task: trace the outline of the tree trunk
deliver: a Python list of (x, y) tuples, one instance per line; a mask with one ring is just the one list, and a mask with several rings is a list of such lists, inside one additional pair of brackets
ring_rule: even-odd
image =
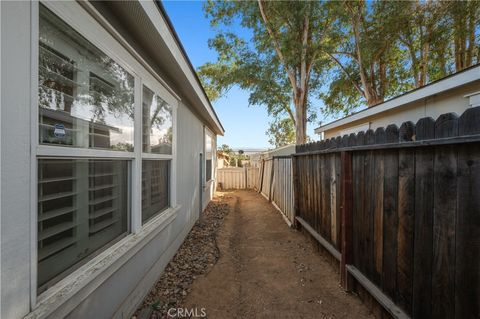
[(301, 97), (302, 95), (297, 93), (294, 97), (294, 101), (296, 113), (296, 123), (295, 127), (296, 137), (296, 145), (298, 145), (306, 143), (306, 126), (307, 122), (306, 105), (306, 99)]

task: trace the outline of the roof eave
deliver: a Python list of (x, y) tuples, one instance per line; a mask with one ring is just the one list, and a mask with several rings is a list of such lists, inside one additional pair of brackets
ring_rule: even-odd
[(197, 94), (199, 102), (201, 102), (205, 109), (216, 125), (214, 129), (215, 133), (224, 136), (225, 131), (206, 93), (194, 68), (187, 54), (185, 49), (182, 44), (164, 7), (160, 0), (154, 0), (155, 4), (163, 18), (172, 36), (174, 41), (178, 48), (181, 53), (181, 56), (176, 58), (182, 59), (184, 61), (179, 61), (187, 65), (190, 73), (193, 78), (189, 79), (190, 84), (196, 89), (195, 92), (199, 92), (201, 94)]
[(436, 81), (420, 88), (418, 88), (371, 107), (355, 113), (314, 129), (315, 134), (319, 134), (326, 131), (345, 125), (352, 122), (357, 121), (394, 109), (400, 108), (405, 105), (419, 101), (432, 96), (436, 94), (461, 87), (475, 81), (480, 80), (480, 65), (476, 65)]

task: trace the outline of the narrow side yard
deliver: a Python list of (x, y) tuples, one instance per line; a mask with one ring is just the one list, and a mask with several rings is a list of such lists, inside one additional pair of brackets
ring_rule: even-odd
[[(215, 264), (206, 267), (204, 274), (195, 277), (191, 285), (184, 290), (188, 292), (180, 303), (182, 308), (197, 309), (198, 314), (203, 307), (209, 318), (370, 318), (371, 314), (358, 298), (342, 291), (338, 284), (338, 275), (327, 261), (317, 253), (306, 237), (287, 227), (279, 212), (266, 200), (256, 192), (242, 190), (226, 193), (222, 203), (228, 205), (229, 211), (217, 233), (216, 240), (218, 255), (208, 261), (217, 259)], [(152, 302), (163, 293), (156, 290), (146, 301), (145, 306)], [(173, 276), (167, 274), (173, 270), (170, 264), (162, 278)], [(161, 318), (161, 313), (156, 314)]]

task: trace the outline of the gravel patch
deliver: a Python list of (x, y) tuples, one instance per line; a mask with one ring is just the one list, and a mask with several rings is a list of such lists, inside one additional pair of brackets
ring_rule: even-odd
[(228, 197), (220, 195), (216, 197), (210, 202), (199, 220), (195, 224), (182, 245), (168, 265), (160, 278), (145, 299), (141, 307), (138, 308), (132, 319), (138, 319), (149, 318), (153, 319), (168, 318), (167, 313), (168, 309), (181, 307), (182, 302), (190, 291), (190, 287), (197, 276), (207, 273), (210, 269), (218, 260), (220, 253), (216, 241), (216, 233), (222, 223), (224, 218), (229, 212)]

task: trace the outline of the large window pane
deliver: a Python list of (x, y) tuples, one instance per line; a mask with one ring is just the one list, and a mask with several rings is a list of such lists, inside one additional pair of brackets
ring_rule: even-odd
[(41, 144), (52, 144), (68, 146), (133, 151), (134, 78), (119, 65), (42, 5), (40, 6), (39, 47), (39, 135)]
[(143, 152), (148, 153), (164, 154), (171, 155), (172, 153), (172, 137), (173, 131), (172, 108), (169, 104), (148, 88), (144, 86), (143, 91)]
[(128, 161), (121, 160), (63, 159), (39, 159), (38, 165), (38, 284), (40, 291), (70, 272), (74, 266), (108, 244), (113, 242), (127, 232), (128, 228), (128, 166)]
[(145, 222), (153, 216), (169, 207), (169, 182), (170, 160), (143, 160), (142, 165), (142, 221)]

